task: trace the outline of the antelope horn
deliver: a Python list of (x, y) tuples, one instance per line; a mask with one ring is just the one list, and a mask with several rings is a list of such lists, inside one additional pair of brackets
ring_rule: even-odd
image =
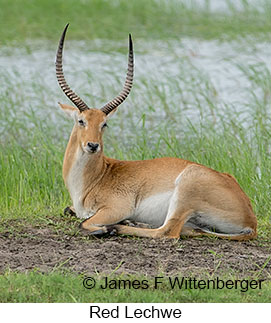
[(64, 41), (67, 29), (69, 25), (67, 23), (60, 39), (56, 57), (56, 74), (58, 82), (61, 88), (65, 94), (76, 106), (80, 111), (81, 112), (85, 110), (90, 109), (89, 108), (84, 102), (76, 93), (71, 90), (64, 77), (64, 75), (62, 65), (62, 56)]
[(132, 41), (131, 34), (129, 34), (129, 51), (128, 64), (128, 68), (125, 83), (123, 89), (118, 96), (117, 96), (112, 100), (106, 104), (101, 108), (101, 112), (102, 111), (107, 115), (112, 111), (115, 109), (127, 98), (132, 87), (133, 79), (134, 64), (133, 59), (133, 45)]

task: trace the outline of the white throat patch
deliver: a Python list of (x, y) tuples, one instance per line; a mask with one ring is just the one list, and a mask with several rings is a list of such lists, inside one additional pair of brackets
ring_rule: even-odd
[(73, 206), (75, 210), (77, 217), (82, 218), (88, 218), (94, 215), (96, 213), (86, 210), (83, 206), (82, 200), (83, 188), (83, 173), (88, 160), (89, 160), (89, 154), (83, 152), (79, 147), (75, 156), (75, 160), (72, 166), (68, 175), (67, 182), (67, 186), (70, 193), (71, 198), (73, 202)]

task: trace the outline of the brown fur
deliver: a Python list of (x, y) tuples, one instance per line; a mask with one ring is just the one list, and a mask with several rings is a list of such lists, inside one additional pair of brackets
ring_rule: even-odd
[[(221, 173), (206, 167), (183, 159), (166, 157), (151, 160), (137, 161), (120, 161), (106, 157), (103, 153), (103, 148), (101, 124), (106, 121), (107, 117), (101, 110), (91, 109), (77, 115), (86, 121), (86, 127), (82, 128), (76, 123), (73, 129), (66, 151), (63, 166), (63, 175), (66, 185), (69, 174), (75, 162), (76, 155), (78, 151), (87, 158), (85, 168), (77, 171), (83, 177), (81, 200), (84, 209), (95, 213), (92, 217), (82, 222), (81, 227), (93, 233), (98, 232), (104, 232), (115, 229), (119, 234), (135, 235), (145, 237), (160, 237), (177, 238), (182, 234), (191, 236), (204, 235), (215, 235), (219, 237), (240, 240), (255, 238), (257, 234), (257, 221), (252, 209), (249, 199), (240, 187), (236, 180), (229, 174)], [(177, 200), (173, 213), (163, 226), (154, 229), (131, 227), (119, 224), (123, 220), (128, 219), (142, 201), (154, 195), (167, 191), (177, 192)], [(196, 213), (210, 216), (217, 221), (250, 229), (246, 232), (238, 234), (228, 235), (204, 232), (186, 227), (187, 221)], [(85, 155), (84, 147), (89, 142), (100, 143), (101, 150), (93, 154)], [(62, 109), (68, 112), (76, 112), (76, 108), (66, 105), (61, 105)], [(181, 179), (175, 184), (176, 179), (182, 172)]]

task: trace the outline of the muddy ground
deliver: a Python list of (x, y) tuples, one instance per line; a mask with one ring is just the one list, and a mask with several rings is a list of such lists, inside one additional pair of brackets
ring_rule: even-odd
[(239, 277), (258, 277), (270, 279), (271, 275), (271, 262), (270, 258), (271, 250), (270, 242), (258, 241), (238, 242), (207, 238), (171, 240), (160, 240), (114, 236), (103, 238), (87, 237), (79, 232), (72, 234), (59, 231), (49, 226), (37, 227), (28, 225), (16, 230), (10, 230), (0, 233), (0, 273), (8, 269), (24, 272), (29, 270), (38, 269), (43, 272), (48, 272), (54, 269), (59, 269), (67, 268), (77, 273), (102, 273), (106, 274), (114, 272), (119, 273), (150, 275), (154, 276), (161, 273), (169, 275), (179, 274), (188, 275), (204, 275), (208, 274), (221, 275), (225, 273), (231, 273)]

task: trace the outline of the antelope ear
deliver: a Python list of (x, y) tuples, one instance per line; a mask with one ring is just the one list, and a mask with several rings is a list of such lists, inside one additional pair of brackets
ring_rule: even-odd
[(67, 104), (63, 104), (59, 103), (60, 106), (63, 111), (73, 119), (76, 120), (78, 119), (79, 110), (76, 108), (72, 106)]

